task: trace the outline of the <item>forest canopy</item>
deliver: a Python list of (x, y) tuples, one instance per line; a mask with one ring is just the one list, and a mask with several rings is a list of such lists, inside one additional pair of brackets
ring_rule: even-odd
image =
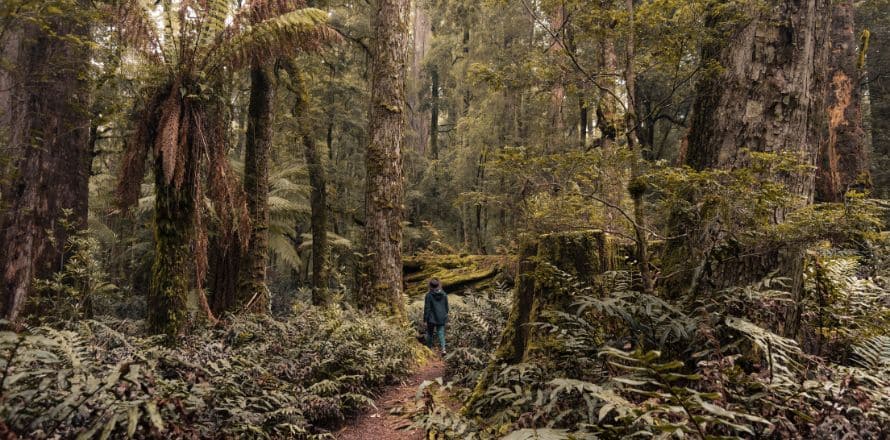
[(890, 1), (866, 0), (3, 0), (0, 11), (0, 437), (5, 439), (110, 438), (421, 439), (756, 438), (877, 439), (890, 437), (890, 92)]

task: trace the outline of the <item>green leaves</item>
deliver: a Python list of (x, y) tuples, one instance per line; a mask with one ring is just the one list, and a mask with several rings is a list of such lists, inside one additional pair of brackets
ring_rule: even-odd
[[(85, 321), (74, 331), (42, 327), (25, 334), (0, 332), (0, 417), (11, 431), (27, 438), (42, 435), (64, 438), (139, 438), (165, 436), (172, 438), (203, 438), (219, 436), (235, 438), (301, 438), (343, 418), (346, 414), (372, 404), (370, 390), (406, 372), (414, 355), (401, 330), (352, 311), (307, 309), (285, 322), (266, 317), (234, 318), (230, 327), (210, 330), (190, 337), (177, 349), (159, 348), (156, 339), (125, 335), (100, 322)], [(122, 328), (128, 324), (119, 322), (112, 326)]]

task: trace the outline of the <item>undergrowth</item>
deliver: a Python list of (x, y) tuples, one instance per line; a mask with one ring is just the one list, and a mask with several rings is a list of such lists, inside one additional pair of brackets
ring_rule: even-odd
[(371, 397), (376, 389), (407, 373), (417, 355), (415, 345), (409, 344), (403, 331), (352, 310), (306, 308), (285, 319), (257, 316), (233, 318), (230, 324), (191, 336), (175, 348), (165, 348), (154, 338), (138, 337), (138, 326), (132, 321), (82, 321), (63, 329), (40, 327), (18, 334), (10, 332), (0, 333), (0, 436), (7, 438), (306, 438), (329, 438), (328, 430), (358, 410), (372, 404)]
[[(552, 353), (559, 362), (528, 360), (519, 364), (500, 366), (486, 392), (473, 406), (456, 411), (434, 398), (441, 385), (435, 382), (424, 384), (425, 410), (415, 414), (415, 426), (430, 430), (436, 438), (475, 439), (661, 438), (886, 438), (890, 433), (890, 292), (886, 287), (887, 264), (878, 264), (865, 271), (862, 259), (850, 253), (822, 250), (808, 256), (801, 308), (791, 298), (787, 280), (773, 279), (699, 298), (675, 302), (634, 291), (631, 272), (606, 273), (599, 288), (580, 288), (574, 293), (575, 303), (569, 310), (549, 312), (544, 323), (534, 324), (559, 343)], [(474, 376), (457, 374), (447, 386), (450, 392), (474, 385)], [(462, 327), (470, 340), (485, 332), (480, 324)], [(466, 315), (484, 314), (490, 303), (472, 303)], [(787, 321), (794, 310), (803, 310), (793, 336)], [(469, 363), (478, 371), (484, 363), (475, 360)], [(871, 261), (887, 261), (879, 251)], [(491, 352), (493, 344), (479, 346)]]

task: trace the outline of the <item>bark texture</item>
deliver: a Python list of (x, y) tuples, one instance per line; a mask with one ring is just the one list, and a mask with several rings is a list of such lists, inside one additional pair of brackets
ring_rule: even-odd
[(256, 67), (251, 70), (251, 85), (245, 148), (245, 156), (244, 189), (247, 196), (247, 206), (251, 223), (251, 228), (247, 251), (242, 265), (241, 286), (241, 295), (247, 309), (256, 312), (266, 312), (270, 305), (270, 300), (266, 286), (266, 272), (268, 260), (268, 239), (269, 217), (268, 197), (269, 187), (269, 159), (272, 141), (273, 107), (275, 92), (274, 75), (269, 67)]
[[(191, 246), (194, 240), (194, 219), (196, 207), (194, 190), (196, 182), (196, 167), (187, 167), (180, 186), (166, 180), (164, 176), (162, 156), (158, 156), (155, 161), (155, 214), (154, 225), (155, 251), (152, 275), (147, 298), (147, 319), (150, 331), (156, 334), (164, 334), (171, 338), (175, 338), (183, 332), (188, 316), (188, 294), (192, 286), (191, 273), (194, 266)], [(193, 149), (187, 148), (185, 154), (190, 155)]]
[[(813, 165), (821, 141), (824, 110), (823, 101), (827, 60), (827, 31), (830, 18), (828, 0), (786, 0), (779, 2), (728, 35), (717, 37), (717, 42), (703, 49), (704, 59), (718, 61), (722, 68), (720, 72), (710, 74), (700, 82), (692, 116), (687, 161), (695, 169), (716, 168), (730, 169), (747, 165), (746, 149), (759, 152), (787, 152), (797, 154), (803, 164)], [(814, 188), (813, 174), (790, 176), (785, 180), (795, 193), (811, 201)]]
[[(704, 60), (718, 61), (722, 68), (709, 74), (699, 82), (688, 141), (687, 163), (697, 169), (733, 169), (748, 166), (749, 157), (745, 151), (787, 153), (794, 155), (802, 164), (813, 166), (822, 141), (824, 130), (824, 100), (827, 69), (827, 31), (830, 20), (830, 6), (828, 0), (787, 0), (778, 2), (732, 31), (715, 39), (715, 43), (703, 49)], [(759, 280), (776, 269), (781, 276), (791, 277), (799, 286), (802, 257), (802, 250), (790, 247), (752, 250), (728, 237), (719, 225), (704, 225), (694, 219), (672, 219), (678, 238), (668, 242), (664, 261), (678, 265), (679, 270), (671, 281), (668, 290), (673, 293), (715, 290)], [(814, 191), (814, 171), (779, 175), (801, 206), (812, 202)], [(774, 222), (784, 222), (784, 211), (774, 213)], [(700, 266), (689, 267), (691, 261)]]
[(369, 134), (370, 140), (366, 153), (367, 174), (366, 178), (365, 221), (366, 259), (367, 278), (362, 306), (366, 308), (401, 320), (405, 320), (405, 308), (402, 297), (402, 260), (401, 250), (404, 189), (403, 185), (402, 152), (404, 134), (405, 94), (405, 68), (407, 60), (408, 36), (408, 0), (378, 0), (372, 5), (371, 26), (373, 36), (370, 61), (371, 97), (369, 116)]
[(815, 197), (816, 201), (837, 202), (843, 201), (846, 191), (855, 185), (859, 187), (869, 186), (870, 182), (864, 132), (862, 128), (861, 95), (861, 77), (858, 65), (859, 54), (857, 48), (857, 38), (854, 27), (854, 10), (852, 0), (843, 0), (833, 3), (830, 33), (831, 44), (829, 60), (830, 66), (828, 89), (826, 99), (827, 109), (827, 135), (821, 145), (818, 162), (819, 169), (816, 176)]
[[(0, 168), (10, 173), (1, 180), (3, 210), (0, 216), (0, 265), (2, 276), (0, 311), (5, 319), (15, 321), (19, 319), (31, 291), (33, 278), (43, 278), (60, 269), (64, 260), (63, 247), (68, 235), (60, 220), (69, 212), (68, 219), (76, 229), (86, 227), (90, 162), (89, 141), (90, 119), (90, 85), (88, 79), (90, 52), (87, 42), (90, 27), (79, 13), (55, 16), (47, 23), (48, 30), (35, 23), (14, 23), (12, 32), (0, 43), (13, 69), (2, 76), (3, 89), (0, 132), (5, 132), (8, 142), (3, 150), (6, 166)], [(80, 8), (89, 8), (88, 2), (81, 2)]]
[(874, 180), (874, 195), (883, 198), (890, 198), (890, 24), (881, 16), (865, 16), (862, 21), (870, 32), (870, 36), (861, 41), (869, 46), (867, 62), (868, 80), (867, 86), (869, 98), (869, 131), (871, 142), (872, 173)]
[(423, 75), (425, 70), (424, 63), (431, 46), (433, 34), (433, 24), (428, 12), (429, 5), (422, 1), (412, 1), (411, 6), (412, 11), (411, 16), (411, 53), (410, 74), (407, 93), (410, 130), (406, 134), (405, 144), (413, 147), (418, 154), (432, 154), (425, 150), (432, 128), (425, 103), (427, 98), (428, 84)]

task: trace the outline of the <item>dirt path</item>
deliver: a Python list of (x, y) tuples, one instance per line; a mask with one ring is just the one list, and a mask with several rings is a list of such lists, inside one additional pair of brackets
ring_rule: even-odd
[(387, 390), (375, 401), (376, 409), (372, 408), (367, 412), (359, 416), (342, 429), (334, 433), (334, 437), (339, 440), (423, 440), (426, 434), (420, 430), (407, 430), (398, 428), (408, 425), (409, 421), (398, 415), (391, 414), (391, 409), (412, 404), (415, 398), (418, 386), (425, 380), (432, 380), (444, 374), (444, 364), (440, 358), (430, 360), (400, 385), (393, 386)]

